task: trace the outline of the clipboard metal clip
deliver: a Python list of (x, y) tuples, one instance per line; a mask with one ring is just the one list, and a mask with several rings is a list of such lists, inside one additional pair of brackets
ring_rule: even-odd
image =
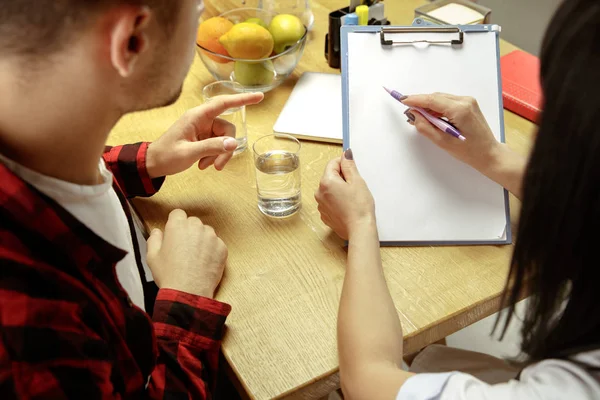
[[(381, 46), (391, 46), (397, 44), (412, 44), (416, 43), (439, 44), (462, 45), (464, 40), (464, 32), (458, 27), (436, 27), (429, 26), (425, 27), (404, 27), (382, 28), (380, 34)], [(385, 34), (400, 33), (417, 33), (415, 32), (434, 33), (458, 33), (458, 39), (440, 40), (425, 40), (397, 41), (386, 39)]]

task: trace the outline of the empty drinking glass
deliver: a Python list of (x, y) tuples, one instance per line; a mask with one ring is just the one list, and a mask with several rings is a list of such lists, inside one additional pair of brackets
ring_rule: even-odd
[(258, 198), (258, 208), (264, 214), (271, 217), (281, 218), (293, 215), (301, 208), (301, 177), (299, 153), (301, 146), (299, 141), (290, 135), (280, 134), (274, 134), (265, 136), (256, 141), (253, 146), (256, 171)]
[[(234, 156), (244, 151), (247, 147), (246, 111), (245, 106), (229, 109), (222, 113), (219, 117), (232, 123), (236, 128), (236, 139), (238, 143), (236, 150), (234, 152)], [(203, 89), (203, 97), (205, 102), (209, 102), (217, 96), (223, 95), (243, 93), (244, 89), (242, 85), (236, 82), (230, 81), (217, 81), (207, 85)]]

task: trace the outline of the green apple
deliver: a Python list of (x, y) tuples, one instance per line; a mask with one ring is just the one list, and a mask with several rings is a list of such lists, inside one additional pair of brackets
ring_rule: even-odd
[(268, 28), (267, 24), (261, 19), (256, 17), (254, 18), (249, 18), (244, 22), (257, 24), (267, 29), (269, 29)]
[(275, 73), (272, 61), (269, 60), (255, 63), (237, 61), (235, 62), (234, 67), (235, 80), (245, 86), (262, 86), (271, 84), (273, 82)]
[(288, 14), (279, 14), (272, 19), (269, 26), (269, 30), (274, 40), (274, 52), (278, 54), (282, 53), (288, 48), (292, 46), (304, 36), (305, 32), (305, 28), (301, 20), (296, 16)]

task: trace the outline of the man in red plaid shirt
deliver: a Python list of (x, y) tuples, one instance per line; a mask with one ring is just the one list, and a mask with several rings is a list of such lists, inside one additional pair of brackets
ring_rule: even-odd
[[(179, 97), (184, 78), (193, 59), (198, 21), (203, 8), (200, 0), (1, 0), (0, 11), (0, 399), (213, 398), (218, 355), (229, 305), (213, 300), (227, 257), (227, 249), (211, 228), (180, 210), (173, 210), (163, 231), (154, 230), (146, 243), (132, 215), (127, 198), (152, 195), (160, 188), (165, 176), (180, 172), (197, 163), (199, 168), (224, 168), (236, 146), (234, 127), (217, 117), (226, 109), (260, 102), (263, 94), (229, 96), (189, 111), (155, 142), (105, 148), (110, 130), (125, 113), (171, 104)], [(154, 299), (145, 282), (152, 278), (159, 289)]]

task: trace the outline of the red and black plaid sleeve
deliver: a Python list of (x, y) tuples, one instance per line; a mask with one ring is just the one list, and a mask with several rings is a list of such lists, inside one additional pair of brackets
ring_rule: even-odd
[(149, 142), (140, 142), (138, 143), (111, 147), (106, 145), (103, 157), (107, 167), (113, 174), (119, 186), (128, 198), (135, 197), (148, 197), (156, 193), (160, 188), (166, 177), (160, 177), (152, 179), (148, 174), (146, 167), (146, 159)]
[(180, 398), (176, 395), (187, 394), (193, 399), (211, 398), (215, 388), (219, 354), (226, 319), (231, 309), (229, 305), (210, 299), (168, 289), (160, 289), (154, 307), (153, 320), (159, 348), (159, 365), (152, 375), (148, 389), (152, 398)]

